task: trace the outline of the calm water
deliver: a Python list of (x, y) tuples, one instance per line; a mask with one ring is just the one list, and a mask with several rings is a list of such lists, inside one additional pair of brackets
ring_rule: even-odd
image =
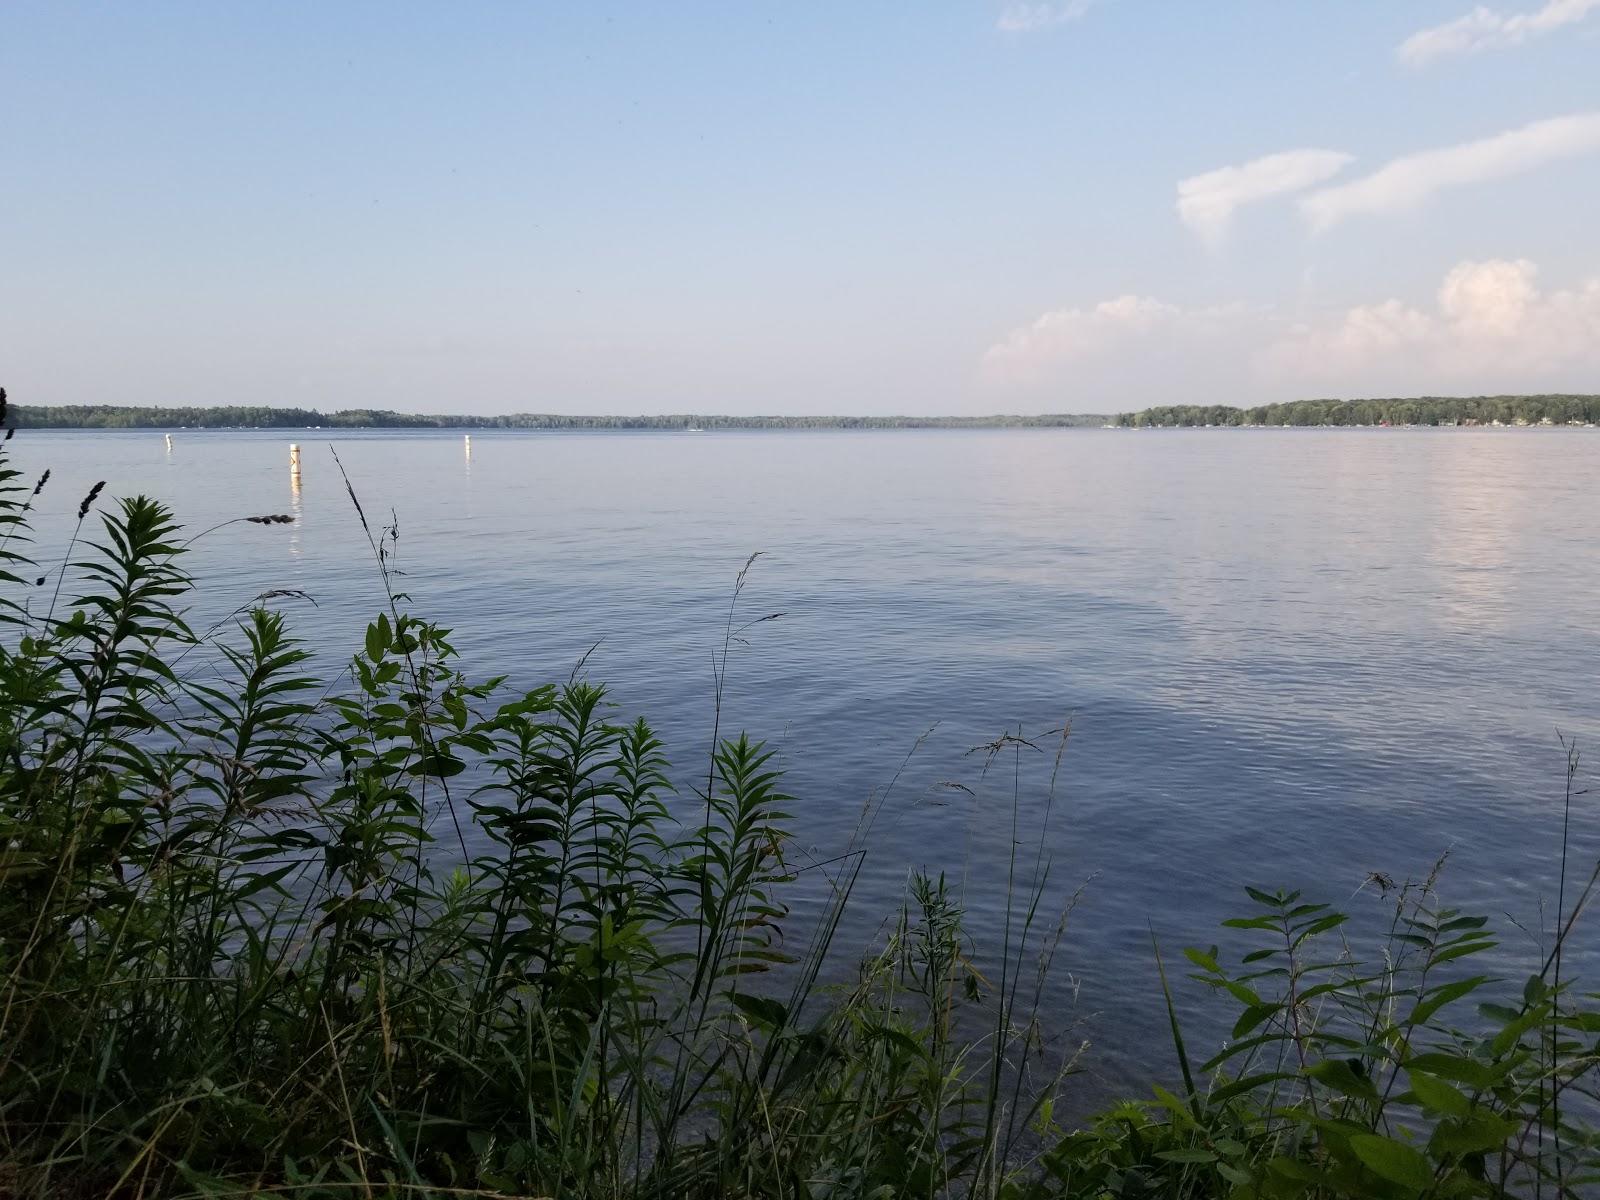
[[(1209, 431), (1150, 433), (1072, 431), (681, 434), (475, 434), (469, 462), (458, 435), (338, 434), (334, 441), (369, 513), (397, 513), (404, 582), (418, 609), (454, 626), (469, 669), (529, 684), (566, 677), (582, 653), (627, 714), (646, 713), (667, 737), (685, 782), (700, 770), (711, 721), (712, 665), (735, 574), (751, 551), (762, 551), (740, 605), (745, 618), (784, 613), (751, 629), (731, 658), (726, 720), (782, 747), (804, 860), (840, 853), (870, 797), (880, 797), (919, 737), (933, 729), (882, 803), (847, 943), (861, 949), (896, 906), (911, 868), (944, 870), (964, 888), (977, 942), (999, 939), (1015, 784), (1030, 864), (1059, 724), (1073, 725), (1046, 840), (1055, 904), (1089, 881), (1058, 959), (1046, 1015), (1057, 1038), (1092, 1037), (1100, 1079), (1166, 1061), (1149, 929), (1170, 948), (1216, 940), (1216, 921), (1241, 909), (1241, 884), (1301, 886), (1370, 914), (1378, 901), (1354, 894), (1369, 871), (1418, 876), (1447, 848), (1446, 899), (1539, 926), (1538, 897), (1553, 896), (1566, 732), (1600, 751), (1599, 433), (1587, 431)], [(297, 628), (320, 644), (351, 647), (382, 593), (322, 433), (297, 433), (177, 433), (170, 457), (159, 433), (23, 433), (11, 444), (26, 471), (53, 468), (44, 544), (95, 479), (166, 498), (195, 527), (247, 513), (294, 511), (295, 527), (234, 526), (201, 542), (191, 563), (206, 582), (200, 625), (270, 588), (302, 588), (318, 602), (293, 608)], [(983, 755), (967, 752), (1007, 731), (1039, 736), (1048, 751), (1004, 758), (982, 779)], [(286, 445), (297, 437), (305, 455), (303, 491), (290, 494)], [(1580, 854), (1594, 858), (1596, 821), (1579, 821)]]

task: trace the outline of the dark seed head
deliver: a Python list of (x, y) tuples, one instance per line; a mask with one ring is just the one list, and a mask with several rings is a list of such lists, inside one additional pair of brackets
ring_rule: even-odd
[(38, 576), (35, 582), (37, 586), (42, 586), (46, 583), (46, 576)]
[(88, 494), (80, 505), (78, 516), (80, 521), (86, 517), (90, 509), (105, 485), (105, 481), (103, 480), (95, 483)]
[(47, 468), (38, 480), (32, 493), (35, 497), (39, 495), (50, 477), (51, 471)]

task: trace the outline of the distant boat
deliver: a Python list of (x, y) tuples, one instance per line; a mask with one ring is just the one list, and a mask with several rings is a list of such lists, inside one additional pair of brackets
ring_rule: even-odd
[(691, 433), (703, 433), (705, 429), (698, 427), (688, 427), (684, 432)]

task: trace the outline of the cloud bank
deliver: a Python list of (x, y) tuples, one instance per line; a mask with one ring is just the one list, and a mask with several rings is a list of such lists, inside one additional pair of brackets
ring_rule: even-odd
[(1459, 19), (1412, 34), (1396, 50), (1397, 57), (1408, 66), (1422, 68), (1441, 58), (1516, 46), (1530, 39), (1581, 22), (1592, 12), (1600, 8), (1600, 0), (1550, 0), (1543, 7), (1533, 12), (1504, 14), (1480, 5)]
[(1484, 139), (1399, 157), (1363, 178), (1312, 192), (1301, 200), (1301, 208), (1314, 230), (1324, 231), (1355, 215), (1401, 212), (1416, 209), (1439, 191), (1528, 172), (1543, 165), (1600, 150), (1600, 112), (1587, 112), (1537, 121), (1521, 128)]
[(1426, 387), (1428, 382), (1495, 378), (1525, 381), (1576, 372), (1572, 381), (1591, 386), (1600, 369), (1600, 278), (1544, 294), (1537, 287), (1538, 268), (1528, 260), (1495, 260), (1458, 263), (1441, 282), (1431, 310), (1410, 306), (1396, 300), (1351, 308), (1333, 322), (1296, 327), (1261, 352), (1255, 364), (1267, 377), (1288, 379), (1393, 382), (1395, 387)]
[(987, 350), (983, 360), (983, 373), (992, 380), (1011, 384), (1039, 382), (1063, 365), (1128, 349), (1155, 333), (1168, 332), (1186, 315), (1179, 308), (1148, 297), (1127, 294), (1087, 308), (1067, 308), (1047, 312), (1028, 325), (1018, 328)]
[(1042, 394), (1119, 408), (1173, 400), (1245, 404), (1310, 395), (1401, 394), (1502, 387), (1525, 392), (1547, 386), (1600, 388), (1600, 277), (1548, 292), (1539, 289), (1536, 265), (1522, 258), (1460, 262), (1446, 274), (1430, 304), (1420, 306), (1393, 299), (1362, 304), (1307, 321), (1292, 321), (1279, 313), (1237, 305), (1185, 308), (1149, 296), (1126, 295), (1091, 306), (1054, 310), (1009, 333), (984, 352), (979, 378), (996, 390)]
[(1218, 245), (1225, 236), (1234, 212), (1242, 206), (1299, 191), (1330, 178), (1352, 160), (1351, 154), (1323, 149), (1298, 149), (1261, 157), (1237, 166), (1227, 166), (1179, 181), (1176, 207), (1180, 220), (1209, 244)]

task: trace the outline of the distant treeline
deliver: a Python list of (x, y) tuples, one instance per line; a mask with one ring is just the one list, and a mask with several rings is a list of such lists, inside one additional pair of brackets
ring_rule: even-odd
[(98, 405), (42, 407), (12, 406), (15, 425), (36, 428), (339, 428), (618, 430), (987, 428), (1093, 426), (1109, 422), (1109, 416), (1080, 414), (1002, 415), (976, 417), (848, 416), (741, 416), (698, 414), (623, 416), (522, 413), (493, 416), (450, 414), (414, 414), (372, 409), (350, 409), (327, 413), (312, 409), (259, 406), (162, 407)]
[(1549, 394), (1466, 397), (1435, 397), (1297, 401), (1246, 408), (1194, 405), (1160, 406), (1117, 416), (1116, 424), (1126, 427), (1227, 426), (1284, 426), (1473, 425), (1582, 424), (1600, 422), (1600, 395)]
[(1038, 428), (1085, 427), (1114, 423), (1123, 427), (1268, 426), (1338, 426), (1495, 424), (1510, 425), (1600, 423), (1600, 395), (1551, 394), (1468, 397), (1431, 397), (1293, 401), (1246, 408), (1217, 405), (1168, 405), (1118, 415), (1070, 414), (963, 416), (810, 416), (683, 414), (621, 416), (520, 413), (491, 416), (463, 414), (417, 414), (378, 409), (348, 409), (325, 413), (311, 408), (255, 406), (164, 407), (107, 405), (11, 406), (13, 424), (27, 428), (258, 428), (615, 430)]

